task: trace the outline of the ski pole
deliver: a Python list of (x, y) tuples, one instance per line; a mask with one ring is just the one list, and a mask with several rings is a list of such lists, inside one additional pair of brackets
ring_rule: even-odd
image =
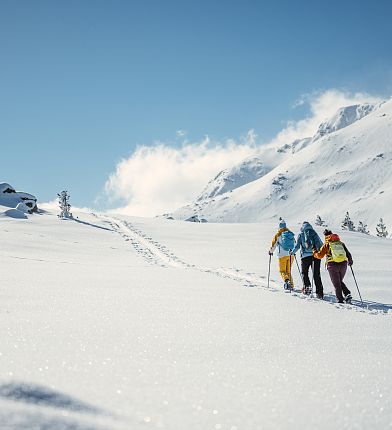
[(353, 277), (358, 291), (362, 306), (363, 306), (363, 302), (360, 292), (356, 278), (353, 270), (352, 266), (350, 266)]
[(294, 256), (298, 270), (302, 281), (303, 288), (305, 288), (304, 283), (303, 277), (299, 266), (298, 261), (296, 257), (296, 254), (294, 254)]
[(272, 256), (273, 255), (269, 254), (269, 260), (268, 275), (268, 281), (267, 288), (269, 288), (270, 279), (270, 275), (271, 261)]
[(288, 272), (289, 277), (288, 282), (289, 280), (290, 292), (292, 288), (293, 288), (291, 280), (292, 278), (291, 274), (292, 266), (291, 249), (289, 252), (289, 274)]
[(314, 261), (312, 256), (312, 277), (311, 288), (311, 292), (310, 297), (313, 297), (313, 291), (314, 287), (313, 289), (314, 283)]

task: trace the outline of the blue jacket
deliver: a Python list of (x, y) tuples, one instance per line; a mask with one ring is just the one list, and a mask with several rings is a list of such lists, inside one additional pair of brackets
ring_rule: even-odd
[(322, 248), (323, 243), (318, 235), (311, 225), (307, 222), (302, 225), (301, 230), (297, 238), (296, 244), (293, 250), (294, 255), (299, 249), (301, 246), (301, 258), (309, 257), (314, 255), (312, 249), (314, 246), (318, 251)]

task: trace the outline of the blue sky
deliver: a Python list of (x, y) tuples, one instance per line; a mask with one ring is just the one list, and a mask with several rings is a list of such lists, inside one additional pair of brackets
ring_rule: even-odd
[(229, 138), (238, 139), (253, 128), (264, 143), (281, 130), (287, 120), (298, 120), (307, 114), (308, 105), (293, 108), (294, 103), (304, 94), (334, 88), (350, 92), (365, 92), (387, 98), (392, 94), (391, 1), (233, 1), (225, 0), (173, 1), (91, 0), (77, 1), (3, 0), (0, 6), (0, 103), (1, 181), (6, 181), (18, 188), (36, 194), (42, 202), (51, 200), (64, 188), (69, 189), (74, 204), (94, 206), (94, 201), (121, 158), (131, 156), (137, 145), (149, 145), (158, 140), (174, 147), (180, 144), (175, 131), (186, 130), (188, 141), (200, 142), (206, 134), (220, 143)]

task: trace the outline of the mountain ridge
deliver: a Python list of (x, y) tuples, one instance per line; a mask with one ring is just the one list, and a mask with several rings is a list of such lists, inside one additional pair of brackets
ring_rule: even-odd
[[(270, 144), (260, 148), (260, 154), (250, 160), (244, 160), (231, 168), (220, 172), (195, 201), (175, 211), (172, 216), (178, 219), (183, 219), (196, 214), (213, 222), (255, 222), (280, 216), (291, 218), (305, 217), (312, 221), (318, 214), (330, 224), (339, 225), (346, 211), (350, 212), (356, 220), (374, 225), (380, 217), (392, 223), (392, 208), (386, 204), (392, 193), (392, 177), (389, 173), (392, 169), (391, 143), (392, 139), (392, 100), (378, 104), (354, 105), (339, 109), (334, 116), (321, 124), (313, 137), (300, 139), (287, 145)], [(250, 173), (243, 169), (246, 164), (255, 168)], [(241, 181), (236, 180), (237, 172), (242, 172)], [(252, 180), (243, 182), (247, 172)], [(347, 205), (343, 209), (342, 201)], [(256, 172), (261, 172), (258, 178)]]

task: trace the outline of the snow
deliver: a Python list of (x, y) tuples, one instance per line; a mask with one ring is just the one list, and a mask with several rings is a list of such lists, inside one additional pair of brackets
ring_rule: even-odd
[(16, 207), (16, 210), (20, 211), (26, 214), (26, 213), (30, 213), (31, 212), (31, 208), (29, 208), (24, 202), (22, 203), (18, 203)]
[[(76, 220), (59, 220), (55, 214), (33, 215), (26, 221), (4, 217), (0, 219), (0, 283), (2, 340), (0, 347), (0, 428), (5, 429), (197, 429), (342, 429), (361, 428), (384, 429), (392, 426), (392, 375), (390, 371), (392, 301), (390, 260), (392, 241), (350, 232), (340, 234), (353, 255), (355, 272), (366, 306), (359, 306), (358, 295), (350, 273), (345, 277), (354, 297), (354, 305), (335, 305), (328, 276), (322, 273), (327, 299), (323, 301), (283, 292), (275, 258), (271, 267), (271, 287), (267, 289), (268, 258), (267, 251), (276, 228), (275, 223), (233, 224), (191, 223), (172, 220), (133, 218), (78, 213)], [(287, 216), (288, 226), (298, 233), (299, 225)], [(299, 272), (294, 268), (294, 280), (299, 288)]]
[[(28, 218), (25, 213), (25, 212), (19, 209), (20, 208), (11, 209), (3, 208), (5, 209), (4, 212), (0, 212), (0, 217), (8, 216), (9, 217), (17, 219), (26, 219)], [(1, 205), (0, 207), (1, 209)]]
[[(186, 219), (193, 215), (206, 218), (209, 222), (257, 222), (269, 219), (277, 220), (278, 216), (308, 219), (312, 223), (318, 213), (331, 227), (339, 226), (348, 210), (356, 226), (361, 221), (367, 224), (374, 235), (376, 225), (382, 216), (387, 227), (392, 224), (392, 207), (390, 203), (392, 196), (392, 99), (380, 105), (357, 105), (340, 109), (336, 115), (321, 125), (318, 133), (311, 138), (296, 141), (280, 147), (269, 145), (261, 147), (258, 158), (260, 165), (266, 165), (271, 168), (258, 178), (252, 177), (252, 167), (249, 171), (249, 180), (230, 184), (230, 192), (224, 192), (220, 176), (208, 185), (207, 190), (220, 190), (211, 197), (211, 193), (203, 193), (201, 198), (174, 212), (172, 216), (177, 219)], [(234, 177), (230, 173), (242, 169), (242, 179), (247, 177), (245, 165), (241, 163), (227, 170), (229, 179)]]
[(7, 183), (0, 183), (0, 211), (0, 215), (5, 213), (7, 216), (23, 218), (20, 214), (14, 210), (5, 210), (1, 207), (14, 208), (21, 212), (28, 212), (32, 210), (36, 211), (37, 209), (36, 203), (37, 201), (36, 197), (30, 194), (23, 192), (16, 192), (12, 186)]
[(6, 183), (0, 183), (0, 193), (14, 193), (15, 191), (15, 190), (10, 184)]
[(376, 109), (377, 109), (382, 105), (366, 104), (359, 104), (341, 108), (334, 116), (327, 121), (321, 124), (316, 134), (312, 140), (316, 140), (326, 135), (334, 132), (346, 127), (363, 118), (369, 114)]
[(202, 193), (197, 199), (198, 201), (210, 198), (213, 198), (217, 196), (231, 191), (245, 184), (260, 178), (270, 171), (271, 167), (267, 166), (257, 157), (250, 157), (231, 169), (227, 169), (220, 172), (206, 187)]

